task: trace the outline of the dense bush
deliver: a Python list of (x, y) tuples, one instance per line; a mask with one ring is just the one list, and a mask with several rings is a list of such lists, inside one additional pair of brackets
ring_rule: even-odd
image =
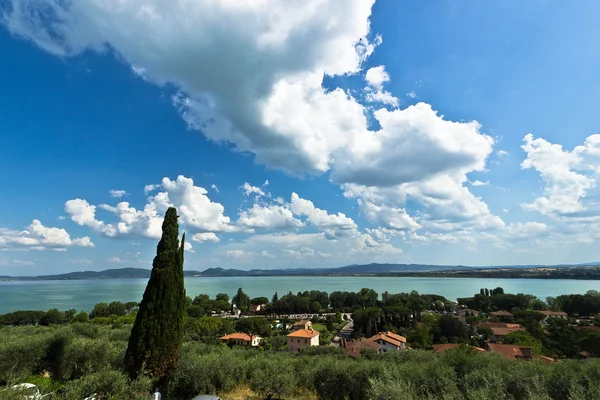
[[(436, 354), (432, 351), (414, 350), (388, 353), (355, 359), (347, 357), (341, 349), (327, 346), (311, 348), (298, 353), (239, 348), (203, 344), (197, 341), (189, 341), (184, 344), (174, 377), (164, 397), (170, 400), (188, 400), (197, 394), (218, 394), (225, 398), (237, 390), (253, 391), (255, 398), (314, 399), (332, 400), (377, 399), (403, 399), (534, 400), (593, 399), (600, 398), (600, 360), (565, 360), (556, 364), (522, 361), (511, 361), (494, 354), (481, 354), (467, 347)], [(122, 372), (128, 327), (114, 328), (109, 325), (68, 324), (59, 326), (17, 327), (1, 329), (0, 347), (0, 387), (28, 381), (36, 384), (44, 394), (53, 393), (48, 399), (82, 399), (96, 392), (102, 399), (147, 400), (152, 387), (146, 376), (131, 382)], [(21, 399), (9, 391), (1, 391), (0, 399)]]

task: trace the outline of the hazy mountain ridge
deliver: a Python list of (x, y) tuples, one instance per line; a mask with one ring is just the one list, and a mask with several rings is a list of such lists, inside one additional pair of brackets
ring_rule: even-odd
[[(551, 265), (522, 265), (488, 266), (461, 266), (417, 264), (384, 264), (374, 263), (362, 265), (353, 265), (331, 268), (301, 268), (268, 270), (262, 269), (254, 269), (246, 271), (237, 269), (209, 268), (203, 271), (185, 270), (184, 275), (188, 277), (267, 276), (306, 276), (329, 275), (369, 275), (399, 273), (411, 273), (443, 271), (467, 271), (505, 269), (562, 268), (600, 265), (597, 261), (592, 263)], [(79, 271), (61, 274), (34, 276), (0, 276), (0, 281), (30, 281), (53, 280), (119, 279), (142, 278), (149, 278), (152, 270), (139, 268), (121, 268), (119, 269), (109, 269), (101, 271)]]

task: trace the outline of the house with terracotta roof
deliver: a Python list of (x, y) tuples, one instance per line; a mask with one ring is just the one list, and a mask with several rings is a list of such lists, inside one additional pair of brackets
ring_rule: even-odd
[(519, 331), (526, 331), (526, 329), (520, 326), (516, 327), (493, 327), (489, 328), (491, 329), (496, 340), (500, 340), (505, 336), (511, 333)]
[(359, 358), (362, 350), (370, 350), (380, 352), (380, 346), (378, 343), (363, 338), (349, 342), (346, 342), (342, 345), (349, 356), (355, 358)]
[(312, 322), (309, 320), (299, 320), (294, 323), (291, 328), (291, 331), (303, 330), (307, 330), (312, 329)]
[(367, 339), (367, 340), (378, 343), (380, 347), (380, 352), (384, 353), (390, 351), (395, 351), (402, 350), (406, 349), (406, 338), (402, 336), (396, 334), (392, 332), (381, 332), (376, 335)]
[(560, 312), (541, 310), (537, 310), (535, 311), (541, 314), (545, 317), (542, 322), (547, 324), (548, 319), (551, 318), (557, 318), (565, 320), (569, 319), (568, 318), (568, 314), (564, 312)]
[(501, 310), (502, 311), (489, 312), (490, 316), (498, 318), (503, 321), (506, 322), (513, 322), (514, 320), (514, 315), (511, 313), (507, 311)]
[(259, 346), (260, 341), (262, 338), (257, 335), (250, 335), (246, 333), (232, 333), (219, 338), (219, 341), (228, 345), (239, 345), (246, 346), (255, 347)]
[(516, 323), (496, 322), (492, 321), (482, 321), (484, 322), (479, 322), (474, 326), (479, 327), (500, 328), (517, 328), (521, 327), (521, 325)]
[(478, 352), (485, 352), (486, 350), (482, 348), (474, 346), (465, 345), (463, 344), (448, 343), (446, 344), (434, 344), (433, 346), (434, 352), (439, 353), (452, 349), (458, 348), (462, 346), (476, 350)]
[(521, 359), (522, 360), (532, 359), (531, 354), (531, 347), (519, 346), (511, 344), (499, 344), (487, 343), (487, 350), (492, 353), (498, 354), (508, 359), (513, 360)]
[(288, 351), (292, 351), (299, 352), (301, 349), (312, 346), (319, 346), (319, 332), (312, 329), (312, 327), (309, 329), (299, 329), (287, 335), (288, 342), (287, 347)]

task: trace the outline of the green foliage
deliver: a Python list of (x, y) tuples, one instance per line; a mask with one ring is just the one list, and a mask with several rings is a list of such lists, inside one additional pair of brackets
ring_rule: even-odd
[(237, 308), (242, 310), (245, 311), (250, 305), (250, 299), (248, 295), (243, 292), (242, 288), (239, 288), (236, 294), (232, 299), (232, 303), (235, 304)]
[(535, 354), (542, 354), (542, 344), (540, 340), (536, 338), (526, 331), (516, 331), (506, 335), (502, 339), (502, 343), (509, 344), (514, 344), (520, 346), (528, 346), (532, 347), (532, 352)]
[(177, 212), (175, 208), (171, 207), (166, 212), (162, 227), (162, 237), (157, 247), (157, 254), (153, 262), (153, 267), (131, 334), (125, 357), (126, 371), (132, 379), (136, 378), (143, 372), (157, 380), (158, 387), (166, 387), (171, 376), (176, 367), (184, 331), (184, 316), (186, 304), (186, 298), (183, 279), (183, 260), (185, 233), (179, 245), (178, 232)]
[(150, 379), (146, 377), (140, 377), (135, 380), (129, 380), (123, 373), (116, 371), (104, 371), (88, 375), (78, 380), (72, 381), (67, 385), (64, 400), (80, 400), (94, 394), (97, 399), (106, 399), (141, 400), (147, 400), (152, 387), (152, 383)]
[(458, 319), (451, 315), (445, 314), (439, 318), (438, 334), (438, 339), (442, 337), (447, 338), (447, 341), (453, 343), (465, 343), (467, 340), (467, 333), (464, 324)]
[(242, 332), (250, 334), (258, 335), (264, 337), (270, 336), (271, 332), (271, 327), (270, 323), (266, 318), (256, 317), (252, 317), (248, 318), (242, 318), (238, 320), (235, 324), (235, 328), (237, 332)]
[(286, 396), (292, 393), (297, 386), (296, 377), (293, 368), (289, 363), (285, 364), (276, 363), (266, 358), (254, 360), (248, 367), (248, 382), (251, 389), (266, 399), (272, 399), (273, 397)]
[(269, 303), (269, 301), (267, 297), (258, 297), (251, 299), (250, 304), (259, 305), (265, 305)]
[(73, 316), (70, 320), (71, 323), (84, 323), (88, 322), (89, 318), (89, 314), (84, 311), (82, 311), (77, 314)]
[(108, 303), (102, 302), (95, 305), (91, 313), (90, 314), (90, 318), (107, 317), (111, 314), (110, 312)]
[(62, 324), (64, 323), (66, 319), (65, 315), (66, 314), (54, 308), (47, 311), (45, 315), (41, 318), (40, 323), (40, 325), (53, 325)]

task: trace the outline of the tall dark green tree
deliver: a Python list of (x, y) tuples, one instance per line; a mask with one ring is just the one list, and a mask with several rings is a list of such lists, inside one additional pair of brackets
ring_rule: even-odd
[(157, 247), (157, 254), (153, 261), (153, 269), (142, 299), (131, 334), (125, 356), (125, 370), (132, 379), (143, 373), (153, 378), (158, 389), (165, 389), (177, 364), (184, 331), (184, 317), (186, 304), (183, 271), (185, 233), (179, 245), (178, 236), (179, 232), (177, 210), (171, 206), (166, 212), (162, 227), (162, 237)]

